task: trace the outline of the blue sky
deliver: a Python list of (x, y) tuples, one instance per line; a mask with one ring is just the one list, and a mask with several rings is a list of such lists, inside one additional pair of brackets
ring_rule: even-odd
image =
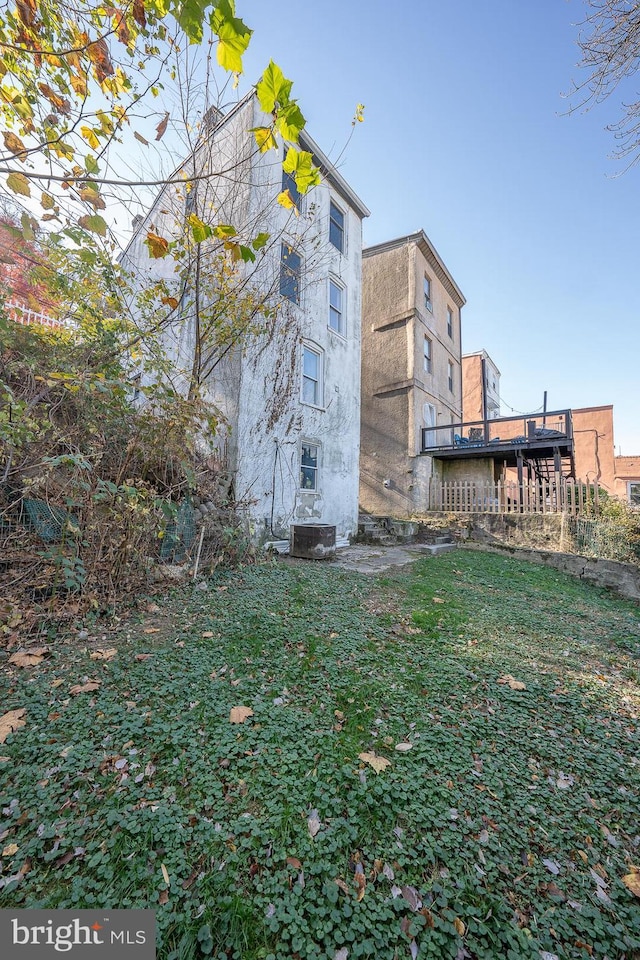
[[(549, 409), (614, 404), (616, 453), (640, 454), (637, 387), (640, 356), (640, 268), (639, 166), (621, 175), (622, 165), (608, 158), (616, 144), (604, 126), (618, 118), (618, 102), (566, 116), (569, 103), (563, 96), (580, 76), (577, 24), (584, 16), (584, 0), (417, 0), (393, 3), (376, 0), (326, 0), (316, 4), (279, 0), (238, 0), (238, 11), (255, 32), (246, 62), (246, 78), (254, 80), (272, 57), (292, 80), (311, 134), (333, 160), (338, 157), (350, 133), (355, 104), (365, 103), (365, 122), (358, 125), (340, 164), (341, 171), (373, 213), (363, 227), (366, 245), (425, 229), (468, 300), (463, 312), (463, 351), (486, 348), (501, 371), (502, 412), (537, 410), (547, 389)], [(638, 99), (640, 75), (629, 91)]]

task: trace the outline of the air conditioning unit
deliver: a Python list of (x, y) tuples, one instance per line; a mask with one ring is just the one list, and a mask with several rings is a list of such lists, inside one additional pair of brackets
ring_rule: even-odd
[(291, 541), (290, 556), (306, 559), (329, 559), (334, 557), (336, 552), (336, 525), (308, 524), (306, 525), (292, 525), (291, 530)]

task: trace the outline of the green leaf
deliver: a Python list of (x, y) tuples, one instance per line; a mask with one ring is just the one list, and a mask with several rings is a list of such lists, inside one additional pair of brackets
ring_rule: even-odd
[(252, 246), (254, 250), (258, 250), (264, 247), (268, 241), (270, 234), (262, 232), (255, 237), (252, 242)]
[(241, 73), (243, 69), (242, 57), (248, 46), (251, 38), (252, 32), (241, 19), (235, 17), (235, 4), (229, 0), (220, 0), (211, 15), (210, 24), (218, 38), (217, 59), (219, 64), (227, 71)]
[(212, 231), (215, 236), (220, 239), (226, 239), (237, 235), (237, 230), (231, 225), (217, 225)]
[(278, 111), (276, 122), (276, 127), (284, 139), (290, 141), (297, 142), (300, 134), (305, 125), (305, 119), (297, 103), (293, 101)]
[(298, 191), (302, 194), (306, 193), (311, 187), (319, 184), (321, 180), (320, 172), (313, 164), (313, 159), (312, 154), (307, 151), (300, 151), (291, 146), (283, 163), (283, 170), (287, 173), (294, 175)]
[(107, 232), (107, 223), (100, 215), (92, 215), (90, 216), (83, 216), (79, 218), (78, 223), (84, 229), (104, 237)]
[(285, 79), (281, 69), (271, 60), (256, 88), (260, 106), (265, 113), (273, 113), (277, 107), (282, 107), (288, 105), (292, 81)]
[(255, 262), (256, 258), (255, 253), (251, 249), (251, 248), (244, 245), (239, 245), (240, 254), (244, 262)]
[(94, 156), (90, 154), (87, 154), (84, 161), (87, 172), (91, 174), (99, 174), (99, 166)]
[(213, 231), (211, 227), (203, 222), (195, 213), (191, 213), (188, 218), (188, 222), (191, 227), (192, 235), (193, 239), (196, 243), (200, 243), (207, 239), (211, 236)]
[(14, 193), (27, 197), (31, 196), (29, 181), (25, 175), (21, 173), (12, 173), (7, 178), (7, 187)]
[(184, 31), (191, 43), (201, 43), (203, 36), (203, 23), (206, 8), (209, 6), (210, 0), (183, 0), (174, 12), (180, 26)]

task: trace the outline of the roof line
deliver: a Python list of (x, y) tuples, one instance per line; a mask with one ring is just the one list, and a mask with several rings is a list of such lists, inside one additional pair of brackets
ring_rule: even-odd
[(436, 249), (423, 229), (414, 233), (388, 241), (363, 249), (362, 255), (364, 259), (414, 242), (419, 247), (425, 258), (431, 264), (442, 283), (449, 287), (452, 295), (457, 301), (457, 306), (462, 307), (466, 303), (466, 299), (441, 258)]

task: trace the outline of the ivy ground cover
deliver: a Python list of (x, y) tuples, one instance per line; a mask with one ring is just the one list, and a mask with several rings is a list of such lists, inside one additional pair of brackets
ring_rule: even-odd
[(156, 910), (160, 960), (199, 958), (457, 958), (640, 959), (640, 658), (638, 607), (553, 571), (490, 554), (458, 551), (373, 579), (320, 563), (282, 562), (214, 575), (206, 592), (191, 589), (145, 603), (109, 628), (91, 623), (31, 646), (25, 659), (17, 644), (2, 653), (0, 907), (150, 907)]

